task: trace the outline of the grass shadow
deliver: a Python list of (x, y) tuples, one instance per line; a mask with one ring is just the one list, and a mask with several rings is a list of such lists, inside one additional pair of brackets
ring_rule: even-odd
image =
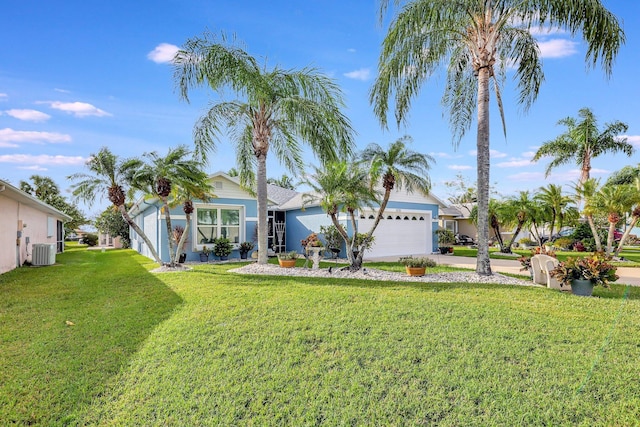
[(76, 246), (62, 254), (58, 254), (56, 266), (35, 268), (25, 267), (0, 275), (0, 319), (1, 343), (0, 374), (0, 418), (9, 424), (26, 425), (62, 425), (73, 424), (74, 415), (102, 393), (109, 380), (125, 366), (156, 326), (165, 321), (182, 301), (180, 297), (145, 269), (146, 259), (129, 250), (91, 251)]

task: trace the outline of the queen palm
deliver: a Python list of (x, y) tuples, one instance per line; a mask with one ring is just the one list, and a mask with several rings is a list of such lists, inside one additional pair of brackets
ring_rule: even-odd
[(621, 218), (621, 215), (631, 209), (634, 201), (630, 192), (631, 188), (626, 185), (616, 185), (608, 186), (604, 185), (597, 194), (597, 202), (603, 211), (607, 213), (607, 220), (609, 224), (607, 236), (607, 243), (606, 252), (610, 255), (613, 251), (614, 233), (617, 225)]
[(510, 240), (505, 246), (501, 248), (501, 252), (507, 253), (511, 253), (513, 245), (524, 226), (531, 221), (534, 215), (534, 203), (528, 191), (522, 191), (516, 196), (511, 197), (500, 204), (498, 208), (499, 216), (503, 219), (504, 225), (515, 226), (515, 229)]
[(144, 232), (132, 219), (128, 213), (125, 205), (129, 183), (127, 177), (131, 175), (133, 168), (137, 167), (136, 162), (122, 161), (106, 147), (102, 147), (97, 154), (91, 154), (86, 166), (91, 173), (78, 173), (70, 175), (68, 179), (79, 182), (72, 184), (72, 193), (76, 200), (81, 200), (91, 206), (99, 195), (107, 194), (108, 199), (120, 213), (124, 219), (144, 241), (156, 262), (162, 264), (156, 249)]
[(396, 186), (399, 191), (404, 187), (409, 192), (417, 191), (428, 196), (431, 185), (428, 172), (432, 163), (436, 162), (431, 155), (416, 152), (407, 148), (406, 143), (411, 142), (410, 136), (405, 136), (390, 144), (387, 150), (375, 143), (368, 145), (361, 155), (362, 160), (370, 163), (370, 169), (373, 173), (373, 183), (380, 178), (384, 194), (373, 225), (369, 233), (373, 234), (383, 216), (392, 191)]
[(201, 168), (202, 164), (191, 158), (191, 151), (185, 146), (181, 145), (174, 149), (169, 149), (167, 155), (163, 157), (154, 152), (144, 153), (143, 157), (147, 160), (141, 163), (137, 158), (124, 165), (130, 173), (129, 179), (133, 188), (142, 192), (147, 196), (156, 197), (162, 202), (169, 246), (169, 254), (170, 266), (175, 266), (176, 243), (173, 238), (170, 208), (170, 198), (174, 184), (184, 187), (194, 186), (208, 178)]
[[(542, 0), (534, 2), (518, 0), (420, 0), (406, 1), (394, 0), (394, 5), (404, 4), (392, 22), (383, 43), (379, 63), (379, 72), (370, 96), (375, 112), (383, 126), (387, 126), (388, 105), (391, 97), (395, 97), (395, 117), (398, 125), (407, 121), (408, 112), (421, 87), (439, 67), (446, 64), (447, 74), (443, 103), (449, 115), (455, 145), (459, 143), (473, 121), (473, 113), (477, 110), (478, 238), (479, 247), (476, 271), (484, 275), (491, 274), (488, 246), (489, 222), (488, 214), (490, 157), (489, 118), (490, 85), (492, 81), (505, 135), (506, 129), (500, 89), (508, 68), (515, 67), (513, 74), (519, 89), (519, 102), (526, 109), (535, 101), (544, 78), (538, 44), (529, 31), (533, 27), (547, 26), (565, 29), (573, 36), (581, 33), (587, 44), (586, 60), (595, 66), (600, 61), (608, 75), (624, 38), (624, 34), (616, 18), (597, 0)], [(391, 0), (381, 0), (380, 16), (381, 22)]]
[(583, 201), (582, 209), (582, 213), (586, 219), (589, 225), (593, 235), (597, 252), (598, 251), (602, 251), (602, 245), (595, 222), (594, 217), (600, 210), (597, 197), (600, 185), (598, 179), (590, 178), (585, 181), (576, 183), (574, 187), (576, 198)]
[(544, 211), (548, 212), (549, 225), (550, 225), (549, 235), (553, 236), (556, 229), (561, 231), (567, 217), (573, 218), (577, 216), (577, 210), (572, 206), (573, 200), (571, 196), (563, 194), (562, 190), (562, 186), (554, 184), (550, 184), (546, 187), (541, 187), (535, 196), (534, 199)]
[[(379, 205), (379, 195), (370, 184), (370, 171), (364, 168), (362, 163), (354, 161), (342, 161), (338, 162), (329, 162), (322, 168), (315, 167), (313, 174), (306, 176), (302, 182), (312, 190), (303, 194), (303, 205), (317, 202), (330, 218), (344, 241), (347, 249), (347, 257), (351, 270), (359, 270), (362, 264), (362, 259), (365, 251), (373, 240), (371, 232), (359, 235), (356, 213), (364, 207), (374, 208)], [(338, 217), (340, 212), (346, 212), (351, 223), (352, 235), (348, 235), (347, 229), (341, 224)]]
[(267, 263), (267, 178), (266, 165), (268, 152), (273, 152), (281, 163), (290, 171), (295, 174), (302, 168), (303, 162), (302, 142), (308, 144), (315, 155), (323, 162), (347, 157), (353, 150), (352, 130), (349, 120), (339, 111), (343, 105), (341, 92), (334, 82), (314, 69), (284, 70), (276, 67), (270, 70), (258, 65), (257, 61), (243, 50), (227, 43), (224, 38), (220, 44), (209, 34), (187, 41), (174, 58), (174, 74), (182, 99), (189, 101), (189, 91), (194, 87), (207, 86), (217, 92), (228, 88), (241, 99), (216, 103), (195, 123), (194, 134), (196, 152), (206, 158), (206, 153), (215, 148), (216, 140), (223, 128), (227, 129), (236, 149), (237, 164), (242, 185), (253, 187), (252, 177), (255, 172), (258, 213), (258, 263)]
[(579, 166), (581, 171), (580, 182), (583, 183), (590, 178), (591, 163), (592, 159), (604, 154), (621, 152), (631, 157), (635, 148), (620, 135), (627, 131), (628, 127), (625, 123), (618, 121), (606, 124), (605, 129), (601, 131), (598, 127), (597, 119), (591, 110), (583, 107), (578, 113), (579, 119), (567, 117), (559, 121), (559, 124), (566, 126), (567, 130), (555, 139), (544, 143), (537, 151), (532, 160), (537, 161), (543, 157), (553, 157), (546, 169), (546, 177), (550, 174), (551, 170), (559, 166), (573, 162)]
[(632, 230), (636, 225), (640, 219), (640, 177), (635, 177), (633, 184), (629, 184), (629, 201), (631, 205), (631, 221), (626, 228), (615, 251), (615, 256), (619, 256), (619, 254), (628, 238)]
[(200, 170), (197, 175), (193, 175), (191, 180), (185, 181), (180, 181), (177, 185), (173, 186), (170, 205), (172, 207), (182, 204), (182, 209), (185, 214), (186, 221), (184, 229), (179, 240), (176, 244), (176, 251), (174, 259), (174, 263), (178, 262), (180, 254), (180, 250), (184, 245), (189, 234), (191, 222), (191, 216), (195, 210), (193, 203), (194, 200), (200, 200), (205, 201), (214, 196), (215, 198), (214, 189), (207, 175)]

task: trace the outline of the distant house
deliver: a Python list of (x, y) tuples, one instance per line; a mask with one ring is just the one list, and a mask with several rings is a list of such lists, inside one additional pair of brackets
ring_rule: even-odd
[[(194, 201), (195, 211), (192, 215), (191, 229), (184, 251), (187, 261), (197, 261), (203, 246), (212, 247), (213, 239), (220, 236), (229, 237), (234, 247), (231, 257), (238, 257), (237, 246), (244, 241), (256, 241), (257, 203), (255, 196), (242, 189), (237, 178), (218, 172), (210, 176), (217, 196), (205, 202)], [(437, 227), (438, 213), (445, 205), (436, 196), (394, 191), (387, 206), (383, 219), (374, 233), (375, 241), (373, 246), (367, 253), (367, 257), (416, 255), (430, 253), (437, 249), (437, 240), (433, 232)], [(331, 220), (318, 205), (303, 206), (302, 193), (268, 184), (268, 247), (275, 253), (294, 250), (301, 252), (301, 240), (313, 232), (319, 232), (322, 225), (331, 225)], [(130, 214), (156, 247), (162, 260), (168, 262), (167, 232), (159, 201), (140, 199), (130, 210)], [(364, 210), (357, 215), (358, 228), (360, 232), (367, 231), (373, 222), (376, 210)], [(146, 256), (151, 257), (150, 252), (142, 239), (131, 229), (131, 247)], [(181, 207), (171, 209), (172, 226), (185, 226), (186, 217)], [(344, 215), (339, 218), (351, 233), (351, 226)]]
[(49, 205), (11, 185), (7, 182), (0, 180), (0, 239), (0, 274), (22, 265), (27, 261), (32, 261), (33, 244), (50, 244), (55, 245), (56, 252), (62, 252), (64, 248), (64, 230), (63, 223), (72, 219), (72, 218)]

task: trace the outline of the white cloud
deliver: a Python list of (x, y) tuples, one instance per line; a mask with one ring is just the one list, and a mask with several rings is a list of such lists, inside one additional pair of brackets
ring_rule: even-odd
[(10, 110), (6, 110), (5, 113), (10, 116), (20, 120), (27, 121), (31, 121), (40, 122), (48, 120), (51, 116), (45, 113), (36, 110), (28, 109), (12, 109)]
[(38, 165), (33, 165), (31, 166), (23, 166), (16, 168), (21, 170), (38, 171), (46, 171), (49, 169)]
[(49, 104), (53, 108), (59, 110), (64, 111), (77, 117), (98, 116), (96, 117), (113, 116), (109, 113), (96, 107), (91, 104), (82, 102), (71, 102), (49, 101), (41, 101), (37, 103), (42, 103)]
[(505, 168), (519, 167), (530, 166), (532, 162), (528, 159), (521, 159), (513, 158), (508, 161), (502, 162), (496, 164), (496, 167)]
[(352, 71), (344, 74), (345, 77), (358, 80), (365, 81), (369, 80), (370, 76), (370, 69), (366, 68), (362, 68), (362, 69)]
[(4, 93), (0, 93), (0, 102), (8, 100), (8, 94)]
[[(495, 150), (490, 150), (490, 157), (493, 158), (504, 158), (508, 156), (508, 154)], [(471, 150), (470, 152), (469, 150), (469, 155), (473, 156), (477, 156), (477, 150)]]
[(507, 176), (507, 179), (511, 181), (532, 181), (539, 182), (545, 180), (544, 173), (538, 172), (522, 172), (517, 174)]
[(449, 159), (454, 157), (450, 154), (445, 152), (431, 152), (428, 154), (435, 158), (440, 158)]
[(80, 156), (64, 156), (58, 155), (54, 156), (48, 155), (39, 155), (17, 154), (12, 155), (0, 155), (0, 163), (7, 163), (30, 164), (32, 168), (35, 165), (59, 166), (82, 165), (86, 163), (87, 159)]
[(71, 142), (71, 138), (69, 135), (49, 132), (31, 131), (19, 131), (8, 128), (0, 129), (0, 147), (17, 147), (16, 143), (60, 143)]
[(448, 169), (455, 170), (469, 170), (473, 169), (473, 167), (468, 165), (450, 165), (449, 164)]
[(636, 135), (622, 135), (622, 137), (627, 139), (627, 142), (631, 144), (636, 147), (640, 147), (640, 136)]
[(157, 46), (152, 51), (147, 54), (147, 58), (154, 62), (159, 63), (171, 63), (179, 49), (179, 47), (175, 45), (166, 43), (162, 43)]
[(54, 88), (54, 91), (62, 93), (67, 93), (65, 94), (71, 93), (71, 91), (59, 88)]
[(570, 56), (577, 53), (577, 49), (578, 43), (570, 40), (564, 39), (553, 39), (546, 41), (539, 41), (538, 43), (541, 53), (541, 58), (558, 58)]

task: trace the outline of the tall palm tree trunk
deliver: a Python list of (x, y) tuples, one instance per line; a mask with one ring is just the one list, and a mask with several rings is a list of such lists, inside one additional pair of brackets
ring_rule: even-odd
[(477, 160), (478, 220), (478, 248), (476, 272), (481, 275), (492, 275), (489, 254), (489, 225), (488, 221), (489, 201), (490, 165), (489, 100), (489, 84), (490, 72), (488, 67), (479, 68), (478, 77), (478, 89), (477, 112), (478, 116), (477, 131)]
[(614, 255), (617, 257), (622, 249), (624, 244), (628, 238), (631, 232), (631, 231), (635, 226), (640, 218), (640, 216), (638, 216), (634, 215), (631, 222), (625, 231), (619, 242), (618, 246), (615, 251)]
[(167, 198), (162, 198), (163, 204), (163, 208), (165, 216), (165, 221), (167, 232), (168, 239), (169, 243), (169, 261), (170, 267), (175, 267), (175, 254), (176, 254), (174, 238), (173, 239), (172, 225), (170, 213), (170, 209), (169, 207)]
[(267, 218), (267, 212), (268, 202), (267, 193), (266, 152), (259, 152), (257, 155), (257, 172), (256, 176), (257, 184), (257, 200), (258, 220), (257, 224), (258, 230), (258, 264), (267, 264), (268, 260), (268, 232), (267, 227), (268, 223)]
[(593, 235), (597, 251), (602, 251), (602, 244), (594, 222), (593, 217), (591, 214), (586, 214), (588, 215), (585, 215)]
[(129, 215), (124, 205), (118, 205), (117, 208), (121, 214), (123, 218), (136, 232), (138, 236), (142, 237), (145, 243), (149, 249), (156, 262), (162, 266), (162, 261), (159, 256), (155, 248), (144, 232), (140, 228), (132, 219)]

